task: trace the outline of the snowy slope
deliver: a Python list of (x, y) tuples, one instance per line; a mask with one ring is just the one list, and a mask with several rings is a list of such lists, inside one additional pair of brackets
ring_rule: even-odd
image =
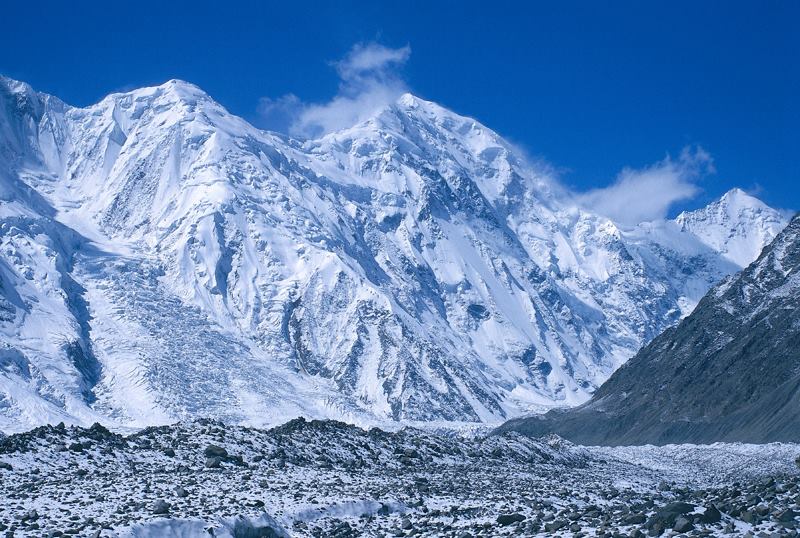
[(753, 443), (794, 442), (800, 438), (800, 329), (800, 311), (797, 307), (800, 286), (800, 218), (798, 214), (751, 265), (711, 289), (691, 314), (653, 340), (610, 377), (586, 404), (570, 409), (552, 410), (545, 415), (511, 420), (501, 427), (501, 431), (518, 431), (534, 436), (556, 433), (580, 444), (615, 445), (684, 443), (741, 442)]
[(719, 252), (727, 259), (740, 266), (744, 267), (757, 258), (764, 246), (770, 243), (775, 236), (775, 230), (783, 228), (786, 224), (786, 216), (777, 213), (763, 203), (739, 189), (732, 189), (719, 200), (700, 210), (682, 213), (675, 219), (682, 231), (688, 231), (714, 250)]
[(88, 108), (74, 108), (10, 79), (0, 79), (0, 242), (2, 354), (0, 358), (0, 429), (15, 430), (58, 419), (88, 424), (99, 416), (117, 424), (139, 426), (206, 414), (256, 424), (272, 424), (300, 414), (366, 423), (429, 421), (493, 422), (528, 411), (581, 402), (638, 348), (687, 313), (714, 283), (752, 260), (785, 224), (785, 216), (737, 190), (703, 210), (626, 230), (573, 204), (549, 175), (527, 164), (508, 143), (479, 123), (407, 94), (362, 124), (313, 140), (296, 140), (258, 130), (228, 112), (196, 86), (179, 81), (110, 96)]

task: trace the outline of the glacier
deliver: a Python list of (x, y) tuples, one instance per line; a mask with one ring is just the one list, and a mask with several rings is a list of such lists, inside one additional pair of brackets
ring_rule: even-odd
[(674, 218), (623, 227), (579, 204), (548, 170), (532, 164), (506, 140), (478, 122), (407, 93), (358, 125), (308, 141), (260, 130), (230, 113), (197, 86), (181, 81), (114, 94), (87, 108), (73, 107), (17, 81), (0, 76), (0, 430), (15, 433), (44, 423), (103, 424), (130, 429), (205, 416), (257, 426), (274, 425), (298, 416), (338, 419), (361, 425), (479, 425), (586, 401), (595, 389), (644, 344), (689, 313), (714, 283), (748, 265), (788, 222), (788, 215), (735, 188), (707, 207)]

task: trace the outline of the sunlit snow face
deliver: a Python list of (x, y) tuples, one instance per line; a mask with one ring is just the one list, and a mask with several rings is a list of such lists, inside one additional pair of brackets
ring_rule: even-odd
[(135, 427), (206, 415), (264, 425), (303, 414), (369, 424), (408, 422), (494, 423), (521, 413), (580, 403), (639, 347), (690, 310), (714, 282), (740, 268), (785, 224), (785, 217), (741, 192), (679, 219), (623, 228), (562, 193), (549, 175), (484, 125), (407, 94), (365, 121), (314, 140), (299, 141), (264, 132), (231, 115), (195, 86), (173, 81), (162, 86), (113, 95), (92, 107), (78, 110), (31, 92), (32, 105), (43, 108), (39, 124), (14, 117), (26, 159), (6, 162), (0, 185), (13, 202), (0, 204), (0, 292), (0, 324), (8, 349), (1, 385), (0, 429), (16, 430), (44, 422), (110, 420)]

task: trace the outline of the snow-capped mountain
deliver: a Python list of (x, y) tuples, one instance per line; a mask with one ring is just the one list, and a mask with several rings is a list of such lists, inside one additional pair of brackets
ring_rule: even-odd
[[(541, 416), (511, 420), (500, 428), (504, 431), (520, 431), (535, 436), (557, 433), (575, 442), (592, 445), (615, 445), (719, 442), (732, 441), (753, 443), (796, 442), (800, 437), (800, 311), (797, 304), (800, 294), (800, 218), (798, 214), (747, 269), (726, 279), (710, 291), (689, 316), (657, 337), (610, 377), (587, 403), (576, 408), (551, 411)], [(712, 206), (712, 214), (731, 214)]]
[(786, 224), (786, 216), (775, 212), (758, 200), (738, 189), (732, 189), (719, 200), (700, 210), (682, 213), (675, 219), (682, 231), (687, 231), (737, 265), (744, 267), (757, 258), (765, 245), (769, 244), (775, 236), (775, 230), (783, 228)]
[(359, 422), (426, 421), (493, 422), (528, 411), (580, 403), (644, 344), (688, 313), (714, 283), (750, 262), (787, 222), (785, 216), (738, 190), (704, 209), (626, 230), (574, 203), (547, 173), (526, 163), (508, 143), (483, 125), (408, 94), (359, 125), (313, 140), (297, 140), (259, 130), (229, 113), (196, 86), (179, 81), (110, 96), (88, 108), (74, 108), (4, 77), (0, 81), (0, 335), (0, 429), (15, 430), (48, 421), (105, 422), (135, 426), (206, 415), (256, 424), (272, 424), (300, 414)]

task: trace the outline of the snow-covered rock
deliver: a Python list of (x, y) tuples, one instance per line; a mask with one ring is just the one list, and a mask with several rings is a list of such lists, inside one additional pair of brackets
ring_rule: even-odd
[(711, 285), (750, 262), (784, 225), (787, 218), (740, 191), (732, 191), (716, 204), (675, 219), (622, 229), (608, 219), (576, 206), (548, 173), (527, 163), (509, 143), (479, 123), (407, 94), (365, 122), (315, 140), (297, 140), (259, 130), (229, 113), (196, 86), (180, 81), (113, 95), (88, 108), (75, 108), (4, 77), (0, 81), (0, 395), (0, 430), (15, 431), (45, 422), (110, 423), (135, 427), (204, 415), (264, 426), (302, 415), (368, 424), (399, 422), (495, 422), (525, 412), (581, 403), (643, 344), (690, 312)]
[[(415, 535), (421, 536), (574, 537), (576, 524), (586, 536), (607, 535), (609, 528), (622, 535), (657, 533), (672, 526), (663, 516), (681, 506), (681, 513), (696, 513), (696, 533), (704, 536), (777, 534), (791, 536), (799, 515), (794, 511), (800, 476), (794, 462), (800, 446), (794, 443), (686, 445), (623, 447), (581, 447), (555, 436), (535, 440), (515, 433), (482, 437), (446, 436), (409, 428), (393, 433), (374, 428), (369, 431), (334, 421), (307, 421), (299, 419), (269, 430), (227, 425), (217, 421), (201, 420), (145, 429), (124, 437), (95, 424), (90, 428), (46, 426), (0, 440), (0, 529), (16, 536), (56, 534), (110, 538), (294, 537), (298, 538)], [(227, 454), (222, 461), (209, 458), (208, 453)], [(712, 518), (699, 518), (713, 504)]]
[(683, 231), (688, 231), (705, 244), (739, 266), (745, 267), (757, 258), (765, 245), (769, 244), (775, 236), (775, 231), (783, 228), (787, 222), (786, 216), (776, 212), (768, 206), (739, 189), (735, 188), (726, 193), (721, 199), (700, 210), (681, 213), (675, 220)]

